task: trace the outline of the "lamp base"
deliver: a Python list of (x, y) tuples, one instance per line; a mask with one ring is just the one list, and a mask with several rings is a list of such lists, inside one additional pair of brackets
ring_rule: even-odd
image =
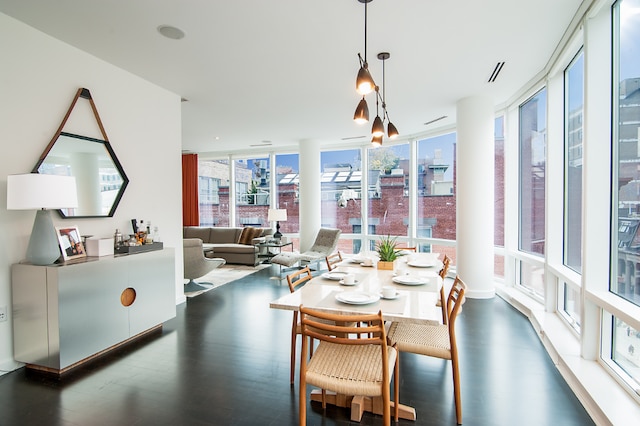
[(35, 265), (48, 265), (52, 264), (59, 258), (61, 254), (58, 240), (51, 215), (49, 210), (42, 209), (37, 211), (26, 255), (26, 260)]
[(282, 236), (282, 235), (280, 232), (280, 227), (279, 222), (280, 221), (276, 222), (276, 231), (273, 235), (273, 238), (280, 240)]

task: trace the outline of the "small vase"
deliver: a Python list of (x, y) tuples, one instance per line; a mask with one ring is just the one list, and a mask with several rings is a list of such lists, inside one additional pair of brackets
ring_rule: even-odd
[(383, 270), (394, 270), (395, 261), (378, 261), (377, 266), (378, 269)]

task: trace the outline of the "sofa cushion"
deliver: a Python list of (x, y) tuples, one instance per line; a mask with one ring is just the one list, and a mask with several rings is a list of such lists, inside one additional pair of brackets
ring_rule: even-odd
[(238, 240), (239, 244), (251, 245), (254, 238), (259, 237), (262, 233), (262, 228), (247, 227), (243, 228)]
[(199, 238), (205, 243), (209, 242), (210, 236), (210, 229), (212, 228), (207, 227), (187, 226), (183, 228), (183, 238), (189, 239), (194, 238)]
[(209, 242), (214, 244), (237, 243), (238, 239), (239, 232), (239, 228), (229, 227), (212, 227), (210, 231), (210, 237)]

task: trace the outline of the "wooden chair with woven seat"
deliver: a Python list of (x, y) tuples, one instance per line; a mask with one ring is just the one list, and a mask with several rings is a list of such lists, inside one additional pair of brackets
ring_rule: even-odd
[(443, 324), (447, 324), (448, 318), (446, 307), (446, 303), (444, 285), (444, 281), (448, 273), (450, 266), (450, 258), (445, 254), (443, 261), (443, 267), (439, 272), (439, 276), (441, 277), (443, 284), (440, 290), (440, 298), (435, 305), (442, 307), (442, 312)]
[[(300, 363), (299, 412), (300, 416), (299, 425), (306, 425), (307, 394), (306, 389), (307, 383), (322, 389), (322, 407), (326, 408), (326, 389), (340, 394), (382, 398), (383, 425), (389, 425), (391, 420), (390, 381), (394, 374), (398, 375), (398, 351), (387, 343), (384, 322), (381, 311), (376, 314), (342, 315), (313, 310), (300, 306), (302, 345)], [(394, 380), (394, 417), (398, 422), (398, 405), (399, 381)], [(308, 361), (307, 359), (312, 338), (321, 341)], [(358, 328), (355, 324), (367, 324)]]
[(392, 322), (388, 334), (388, 339), (391, 344), (396, 346), (399, 352), (408, 352), (450, 360), (452, 361), (453, 383), (457, 423), (462, 425), (462, 404), (461, 400), (459, 364), (455, 330), (455, 320), (465, 299), (466, 285), (460, 278), (456, 277), (448, 297), (446, 305), (448, 316), (448, 323), (436, 325), (401, 322)]
[[(290, 381), (293, 386), (294, 382), (296, 351), (296, 343), (297, 335), (301, 334), (300, 324), (298, 320), (299, 312), (294, 310), (293, 315), (293, 319), (291, 333), (291, 345), (290, 376)], [(286, 277), (291, 294), (298, 288), (308, 282), (313, 278), (309, 267), (308, 266), (290, 274)]]
[(343, 259), (340, 252), (338, 251), (329, 255), (325, 258), (328, 270), (331, 271), (336, 267), (336, 265), (340, 263)]

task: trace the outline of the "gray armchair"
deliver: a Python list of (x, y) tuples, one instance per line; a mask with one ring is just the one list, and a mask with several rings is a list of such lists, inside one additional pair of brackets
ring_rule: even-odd
[(184, 287), (184, 293), (199, 291), (207, 289), (202, 285), (214, 285), (211, 283), (197, 283), (194, 280), (205, 275), (214, 269), (225, 264), (225, 260), (221, 258), (208, 258), (204, 256), (202, 239), (197, 238), (183, 239), (183, 251), (184, 273), (184, 278), (190, 280)]
[(316, 270), (320, 270), (320, 262), (325, 260), (325, 258), (333, 253), (337, 246), (341, 232), (342, 231), (338, 229), (324, 228), (320, 228), (312, 247), (308, 250), (300, 254), (299, 257), (301, 265), (305, 263), (307, 264), (316, 262)]

